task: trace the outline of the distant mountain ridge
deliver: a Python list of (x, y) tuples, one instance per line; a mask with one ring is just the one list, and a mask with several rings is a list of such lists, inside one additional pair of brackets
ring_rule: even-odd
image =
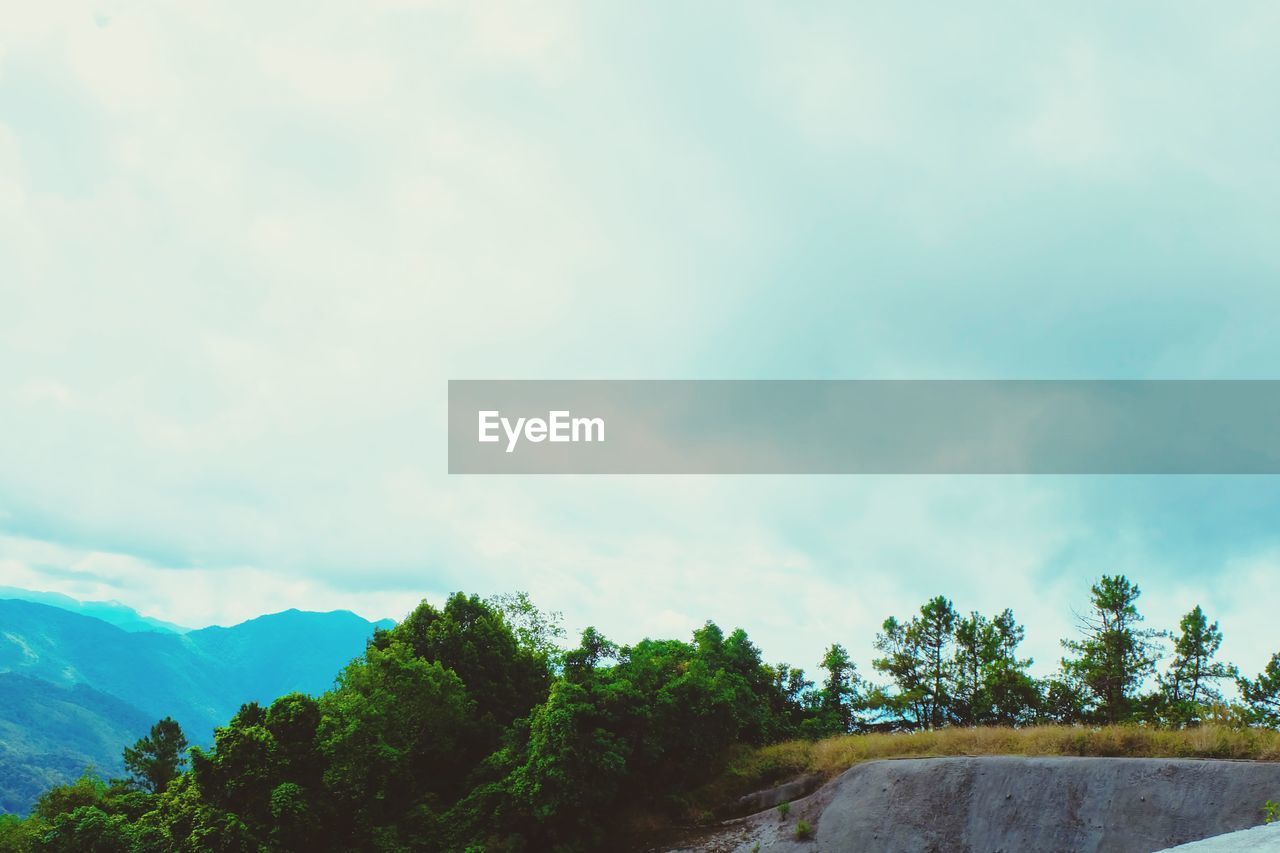
[(15, 599), (48, 605), (99, 619), (127, 631), (151, 631), (185, 633), (189, 628), (144, 615), (118, 601), (82, 601), (57, 592), (36, 591), (0, 585), (0, 599)]
[(290, 691), (318, 694), (328, 689), (345, 664), (362, 653), (375, 628), (394, 624), (390, 619), (374, 623), (346, 610), (321, 613), (292, 610), (259, 617), (231, 627), (212, 627), (188, 631), (130, 630), (63, 607), (17, 599), (0, 599), (0, 766), (0, 808), (29, 809), (31, 798), (50, 783), (73, 777), (89, 762), (103, 771), (117, 772), (121, 749), (145, 733), (151, 723), (166, 715), (179, 720), (192, 744), (211, 743), (213, 728), (226, 722), (247, 701), (269, 702)]

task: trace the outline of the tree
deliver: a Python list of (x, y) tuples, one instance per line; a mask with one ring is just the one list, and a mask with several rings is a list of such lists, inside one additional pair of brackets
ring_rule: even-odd
[(853, 730), (856, 711), (860, 705), (858, 688), (860, 680), (855, 665), (842, 645), (834, 644), (827, 649), (820, 665), (828, 673), (820, 693), (818, 726), (821, 734), (847, 733)]
[(563, 653), (558, 642), (567, 635), (563, 625), (563, 614), (559, 611), (542, 611), (535, 605), (527, 592), (519, 591), (514, 593), (503, 593), (486, 599), (486, 603), (500, 611), (513, 632), (519, 645), (545, 661), (553, 663), (558, 662)]
[(892, 725), (911, 729), (925, 727), (930, 717), (922, 656), (918, 644), (918, 636), (909, 623), (903, 623), (891, 616), (885, 620), (874, 641), (874, 646), (882, 655), (873, 661), (873, 668), (891, 679), (894, 692), (886, 687), (876, 687), (869, 698), (869, 704), (872, 708), (888, 713)]
[(1063, 640), (1062, 645), (1076, 656), (1062, 659), (1063, 672), (1068, 678), (1077, 680), (1089, 697), (1088, 715), (1102, 722), (1113, 724), (1131, 719), (1137, 707), (1136, 695), (1144, 680), (1154, 672), (1158, 654), (1155, 642), (1158, 632), (1137, 628), (1143, 620), (1135, 605), (1142, 591), (1122, 575), (1104, 576), (1091, 589), (1091, 612), (1078, 618), (1081, 640)]
[(160, 839), (152, 837), (140, 838), (141, 832), (123, 815), (117, 814), (111, 815), (96, 806), (83, 806), (72, 811), (58, 814), (40, 839), (38, 849), (52, 853), (78, 853), (88, 850), (98, 853), (132, 853), (139, 850), (160, 850)]
[(936, 596), (921, 607), (920, 615), (914, 625), (919, 637), (919, 646), (924, 654), (925, 664), (924, 676), (929, 688), (930, 728), (939, 728), (946, 724), (951, 700), (949, 688), (950, 675), (947, 651), (953, 640), (953, 631), (958, 615), (949, 600), (942, 596)]
[[(458, 592), (451, 595), (441, 610), (424, 601), (405, 620), (390, 631), (375, 636), (374, 645), (383, 649), (393, 641), (404, 642), (417, 657), (429, 662), (436, 662), (459, 677), (474, 701), (477, 720), (488, 733), (482, 747), (486, 750), (495, 746), (504, 727), (546, 699), (551, 681), (549, 663), (540, 651), (522, 644), (501, 609), (479, 598)], [(535, 644), (537, 628), (525, 635)]]
[[(260, 853), (264, 846), (261, 840), (255, 839), (242, 819), (237, 815), (212, 805), (204, 796), (190, 773), (178, 778), (161, 797), (153, 810), (142, 816), (144, 827), (154, 828), (167, 842), (157, 849), (169, 851), (176, 849), (186, 850), (217, 851), (221, 853)], [(197, 747), (193, 752), (193, 765), (199, 768), (194, 756), (199, 752)]]
[(186, 761), (185, 754), (188, 742), (179, 724), (169, 716), (152, 725), (148, 735), (140, 739), (133, 746), (125, 748), (123, 756), (124, 766), (139, 786), (153, 793), (163, 793), (170, 783), (179, 775)]
[(741, 629), (726, 634), (710, 621), (693, 633), (693, 642), (647, 639), (620, 649), (591, 628), (583, 632), (581, 646), (565, 654), (564, 677), (555, 684), (548, 700), (532, 712), (524, 754), (502, 783), (514, 803), (530, 816), (522, 831), (529, 849), (565, 849), (586, 844), (589, 849), (610, 849), (603, 837), (617, 828), (603, 817), (621, 802), (678, 807), (681, 792), (709, 779), (734, 743), (763, 743), (771, 728), (769, 717), (775, 699), (773, 670), (761, 664), (759, 652)]
[(883, 655), (872, 663), (874, 667), (892, 678), (897, 689), (896, 696), (878, 692), (877, 704), (895, 714), (907, 728), (939, 728), (951, 721), (953, 677), (950, 649), (954, 641), (953, 633), (958, 616), (951, 602), (943, 596), (937, 596), (921, 606), (919, 613), (907, 623), (902, 623), (892, 617), (886, 620), (875, 640), (875, 646)]
[[(173, 720), (162, 720), (125, 755), (137, 783), (105, 782), (91, 773), (45, 793), (27, 820), (0, 819), (0, 850), (215, 850), (553, 850), (616, 849), (636, 815), (682, 819), (718, 795), (736, 786), (744, 754), (747, 772), (772, 772), (777, 756), (744, 749), (798, 736), (813, 737), (865, 728), (926, 729), (949, 725), (1163, 721), (1179, 708), (1190, 709), (1184, 723), (1233, 714), (1231, 721), (1280, 726), (1280, 652), (1255, 679), (1236, 677), (1245, 703), (1222, 712), (1217, 684), (1235, 671), (1217, 660), (1223, 635), (1198, 606), (1182, 619), (1170, 666), (1158, 679), (1161, 692), (1138, 698), (1156, 663), (1155, 632), (1142, 630), (1138, 588), (1122, 576), (1105, 576), (1091, 587), (1091, 606), (1058, 676), (1037, 684), (1018, 650), (1025, 633), (1010, 611), (960, 616), (946, 597), (932, 597), (907, 620), (886, 619), (876, 639), (876, 670), (890, 679), (882, 688), (864, 682), (843, 645), (827, 647), (817, 688), (798, 667), (766, 665), (745, 631), (706, 623), (682, 640), (647, 639), (621, 647), (589, 627), (575, 649), (552, 651), (559, 633), (555, 616), (542, 616), (523, 594), (486, 600), (457, 594), (440, 609), (424, 603), (397, 628), (378, 632), (330, 691), (317, 698), (293, 692), (265, 706), (250, 701), (214, 733), (213, 747), (190, 749), (191, 772), (180, 773), (185, 740)], [(869, 707), (887, 711), (880, 720), (865, 713)]]
[(1180, 632), (1174, 643), (1174, 655), (1168, 671), (1160, 680), (1161, 697), (1165, 715), (1170, 721), (1184, 725), (1193, 725), (1199, 722), (1205, 705), (1223, 700), (1214, 683), (1237, 675), (1232, 667), (1215, 659), (1223, 639), (1217, 621), (1210, 624), (1201, 607), (1197, 606), (1180, 620)]
[[(255, 702), (243, 704), (227, 725), (216, 729), (213, 750), (192, 749), (191, 758), (194, 778), (205, 816), (184, 815), (184, 819), (210, 826), (226, 825), (225, 819), (210, 819), (209, 805), (220, 812), (233, 813), (240, 825), (231, 830), (233, 839), (252, 834), (261, 840), (271, 839), (279, 849), (303, 849), (314, 847), (320, 835), (318, 812), (322, 811), (324, 759), (315, 740), (322, 713), (318, 701), (304, 694), (294, 693), (277, 698), (267, 709)], [(192, 797), (181, 791), (174, 801), (186, 802)], [(216, 836), (222, 830), (210, 829)]]
[[(458, 675), (437, 662), (418, 658), (407, 644), (395, 639), (386, 649), (371, 648), (340, 675), (337, 687), (320, 700), (322, 715), (317, 734), (321, 750), (329, 761), (324, 781), (359, 833), (355, 847), (365, 848), (369, 843), (366, 831), (400, 822), (420, 804), (462, 794), (466, 776), (458, 768), (469, 766), (467, 747), (476, 726), (475, 707)], [(278, 785), (273, 777), (263, 787), (259, 800), (272, 808), (271, 795)]]
[(529, 842), (535, 834), (546, 850), (573, 839), (587, 839), (596, 847), (605, 828), (593, 818), (614, 803), (627, 777), (627, 766), (634, 747), (622, 731), (616, 708), (606, 700), (611, 679), (606, 676), (600, 679), (585, 677), (578, 681), (559, 681), (546, 702), (532, 713), (526, 759), (503, 783), (514, 799), (532, 817), (524, 834)]
[(38, 817), (23, 818), (16, 814), (0, 813), (0, 853), (23, 853), (36, 849), (37, 842), (48, 828)]
[(771, 740), (781, 740), (797, 736), (809, 715), (808, 701), (815, 682), (806, 678), (804, 670), (784, 662), (767, 667), (771, 688), (770, 694), (773, 722), (774, 726), (771, 733)]
[(578, 648), (565, 652), (563, 676), (569, 681), (580, 682), (589, 677), (604, 660), (617, 660), (620, 650), (618, 646), (609, 640), (594, 627), (588, 626), (581, 634)]
[(955, 682), (952, 714), (956, 722), (969, 726), (996, 724), (1013, 725), (1024, 722), (1034, 714), (1039, 698), (1038, 687), (1026, 671), (1032, 663), (1032, 659), (1022, 659), (1017, 656), (1017, 648), (1025, 634), (1023, 627), (1018, 625), (1011, 610), (1006, 609), (991, 620), (976, 612), (957, 620), (954, 631), (955, 649), (953, 668)]
[(1253, 722), (1272, 727), (1280, 727), (1280, 652), (1274, 653), (1263, 671), (1254, 679), (1239, 677), (1236, 682), (1242, 698)]
[(1037, 712), (1035, 717), (1036, 721), (1068, 725), (1074, 725), (1085, 721), (1089, 698), (1079, 681), (1062, 672), (1058, 677), (1050, 677), (1039, 685), (1039, 695)]

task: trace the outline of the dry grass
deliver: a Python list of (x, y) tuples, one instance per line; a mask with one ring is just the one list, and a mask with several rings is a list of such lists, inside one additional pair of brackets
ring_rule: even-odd
[(1173, 730), (1134, 726), (1089, 727), (1045, 726), (1022, 728), (954, 728), (915, 733), (844, 735), (817, 741), (792, 741), (755, 749), (743, 750), (733, 756), (721, 778), (702, 792), (704, 798), (724, 803), (735, 796), (785, 778), (812, 772), (832, 776), (866, 760), (957, 755), (989, 755), (1217, 758), (1280, 761), (1280, 731), (1207, 725), (1191, 729)]

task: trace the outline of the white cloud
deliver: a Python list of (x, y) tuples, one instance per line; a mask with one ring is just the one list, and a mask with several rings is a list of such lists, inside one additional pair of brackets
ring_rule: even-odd
[(1066, 51), (1060, 65), (1043, 85), (1047, 89), (1024, 131), (1027, 144), (1039, 155), (1055, 163), (1067, 165), (1096, 164), (1101, 161), (1114, 159), (1119, 148), (1127, 143), (1122, 129), (1115, 126), (1107, 95), (1113, 83), (1112, 78), (1099, 69), (1097, 56), (1088, 45), (1077, 45)]
[(319, 611), (348, 609), (373, 620), (386, 617), (401, 619), (423, 598), (433, 597), (418, 590), (380, 590), (365, 592), (334, 588), (321, 580), (269, 572), (248, 567), (221, 567), (210, 569), (165, 567), (124, 554), (76, 549), (18, 537), (0, 536), (0, 584), (40, 591), (58, 592), (80, 600), (118, 601), (142, 613), (194, 628), (211, 624), (230, 625), (261, 615), (294, 607)]
[[(1042, 278), (1087, 256), (1123, 269), (1139, 293), (1176, 308), (1187, 291), (1218, 297), (1217, 282), (1172, 286), (1150, 273), (1148, 243), (1132, 251), (1051, 240), (1093, 224), (1106, 191), (1053, 218), (1063, 168), (1112, 180), (1117, 162), (1149, 178), (1171, 163), (1250, 197), (1273, 198), (1272, 147), (1239, 145), (1225, 164), (1217, 134), (1193, 126), (1252, 127), (1255, 109), (1193, 79), (1222, 58), (1147, 72), (1078, 22), (1000, 41), (975, 38), (968, 12), (931, 34), (900, 15), (690, 20), (717, 38), (703, 41), (652, 12), (617, 18), (583, 5), (388, 3), (355, 18), (336, 9), (213, 4), (26, 4), (8, 13), (0, 37), (0, 90), (18, 103), (0, 126), (0, 517), (12, 534), (0, 542), (0, 581), (120, 600), (177, 622), (223, 622), (293, 606), (398, 616), (421, 594), (527, 588), (579, 628), (590, 621), (621, 640), (687, 632), (707, 617), (748, 628), (769, 656), (811, 665), (827, 642), (843, 641), (866, 667), (875, 626), (940, 591), (966, 609), (1012, 606), (1030, 626), (1029, 650), (1050, 666), (1075, 602), (1111, 557), (1155, 558), (1107, 540), (1107, 506), (1086, 512), (1060, 483), (644, 479), (451, 479), (444, 474), (443, 385), (448, 377), (926, 376), (1034, 371), (1048, 363), (1066, 373), (1200, 367), (1207, 357), (1192, 346), (1143, 351), (1151, 306), (1114, 279), (1071, 288)], [(1188, 258), (1241, 278), (1276, 259), (1266, 227), (1240, 238), (1246, 264), (1224, 268), (1213, 250)], [(1209, 363), (1220, 375), (1268, 364), (1268, 337)], [(1250, 595), (1220, 600), (1244, 636), (1266, 640)], [(1166, 616), (1210, 582), (1195, 581), (1159, 609)], [(1080, 542), (1097, 562), (1058, 560)], [(1168, 94), (1186, 90), (1196, 110), (1177, 111)], [(1246, 52), (1267, 73), (1262, 42)], [(1274, 317), (1263, 298), (1247, 314)], [(1196, 322), (1214, 320), (1193, 301)]]

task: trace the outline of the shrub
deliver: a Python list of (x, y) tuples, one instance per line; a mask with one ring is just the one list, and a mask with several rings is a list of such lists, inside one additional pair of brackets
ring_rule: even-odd
[(791, 805), (789, 802), (783, 802), (777, 808), (778, 812), (782, 819), (786, 819), (790, 811)]
[(802, 819), (797, 822), (795, 829), (795, 836), (796, 840), (806, 840), (811, 838), (813, 834), (813, 830), (810, 824), (806, 821)]

